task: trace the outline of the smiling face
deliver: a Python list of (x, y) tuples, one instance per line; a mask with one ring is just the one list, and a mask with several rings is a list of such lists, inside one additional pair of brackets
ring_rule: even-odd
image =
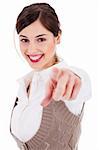
[(36, 70), (41, 70), (47, 68), (51, 66), (55, 63), (55, 56), (56, 52), (55, 50), (56, 44), (60, 43), (60, 34), (56, 37), (54, 36), (52, 32), (48, 31), (40, 22), (41, 21), (37, 20), (31, 24), (23, 29), (19, 34), (20, 49), (23, 56), (32, 68)]

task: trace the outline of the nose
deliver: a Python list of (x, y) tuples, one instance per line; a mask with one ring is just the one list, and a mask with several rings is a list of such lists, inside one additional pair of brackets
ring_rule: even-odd
[(37, 46), (34, 42), (30, 42), (29, 46), (28, 47), (28, 53), (33, 53), (37, 51)]

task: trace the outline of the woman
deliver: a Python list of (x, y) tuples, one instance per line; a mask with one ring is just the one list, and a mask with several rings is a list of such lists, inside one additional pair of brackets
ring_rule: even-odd
[(16, 30), (19, 36), (19, 41), (21, 53), (33, 70), (18, 80), (19, 82), (19, 89), (11, 117), (11, 122), (10, 129), (11, 133), (17, 142), (20, 149), (29, 150), (77, 150), (78, 145), (78, 141), (80, 134), (80, 128), (81, 120), (83, 112), (83, 107), (86, 100), (90, 98), (90, 83), (88, 75), (83, 71), (79, 69), (67, 66), (64, 60), (58, 57), (56, 53), (56, 45), (60, 43), (61, 32), (60, 25), (57, 15), (55, 11), (49, 4), (45, 3), (35, 3), (24, 8), (19, 15), (17, 19), (16, 26)]

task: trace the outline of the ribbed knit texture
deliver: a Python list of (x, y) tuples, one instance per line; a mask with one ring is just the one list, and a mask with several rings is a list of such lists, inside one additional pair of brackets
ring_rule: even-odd
[[(80, 136), (80, 126), (81, 120), (83, 113), (83, 107), (81, 114), (78, 116), (77, 116), (70, 112), (64, 103), (65, 102), (59, 101), (57, 102), (53, 100), (48, 106), (43, 109), (43, 112), (41, 124), (39, 129), (35, 135), (31, 139), (24, 143), (20, 141), (16, 136), (11, 133), (15, 139), (20, 149), (21, 150), (77, 150), (78, 140)], [(11, 127), (10, 130), (11, 132)], [(18, 100), (17, 98), (16, 100)], [(13, 114), (13, 111), (12, 112)]]

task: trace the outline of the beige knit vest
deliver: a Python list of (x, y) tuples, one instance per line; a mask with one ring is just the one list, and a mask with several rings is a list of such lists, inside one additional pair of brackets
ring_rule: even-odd
[[(81, 128), (80, 127), (81, 121), (83, 114), (83, 107), (81, 114), (78, 116), (77, 116), (70, 112), (64, 103), (65, 102), (59, 101), (57, 102), (53, 100), (47, 107), (43, 108), (43, 112), (42, 119), (40, 126), (40, 127), (36, 133), (31, 139), (26, 142), (25, 143), (21, 141), (11, 133), (15, 139), (20, 149), (21, 150), (77, 150), (79, 137), (80, 137)], [(10, 127), (10, 132), (11, 130), (11, 125)], [(15, 104), (16, 106), (16, 101)], [(18, 98), (17, 99), (18, 101)], [(13, 111), (12, 112), (13, 114)]]

